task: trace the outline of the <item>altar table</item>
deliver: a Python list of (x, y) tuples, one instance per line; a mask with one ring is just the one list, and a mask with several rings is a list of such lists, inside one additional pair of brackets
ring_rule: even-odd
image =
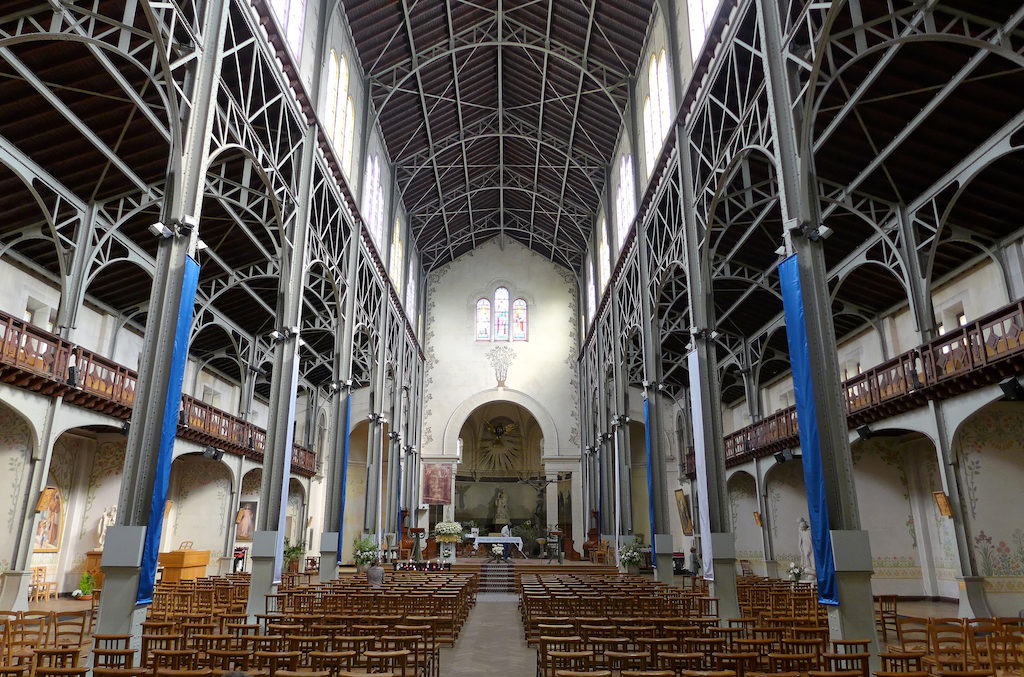
[(509, 543), (515, 545), (516, 547), (525, 558), (526, 556), (523, 550), (523, 542), (520, 537), (484, 536), (469, 536), (469, 538), (474, 538), (474, 551), (478, 550), (479, 544), (502, 544)]

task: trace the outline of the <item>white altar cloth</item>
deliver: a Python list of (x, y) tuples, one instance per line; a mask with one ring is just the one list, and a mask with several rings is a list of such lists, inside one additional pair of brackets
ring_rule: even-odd
[(474, 551), (476, 551), (480, 544), (492, 544), (496, 543), (501, 544), (509, 543), (515, 545), (518, 550), (525, 556), (523, 549), (523, 540), (519, 537), (506, 537), (500, 536), (496, 537), (486, 536), (469, 536), (469, 538), (474, 538)]

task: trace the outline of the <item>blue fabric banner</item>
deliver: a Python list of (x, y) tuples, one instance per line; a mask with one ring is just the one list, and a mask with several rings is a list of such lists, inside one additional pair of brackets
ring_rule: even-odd
[(649, 401), (645, 396), (644, 404), (645, 444), (647, 468), (648, 501), (651, 542), (651, 560), (652, 568), (657, 569), (655, 534), (654, 503), (652, 473), (653, 468), (652, 459), (651, 431), (649, 406)]
[[(340, 508), (339, 531), (339, 539), (336, 556), (337, 556), (337, 564), (341, 565), (342, 559), (342, 551), (344, 528), (344, 516), (346, 500), (347, 478), (347, 474), (349, 455), (349, 433), (351, 414), (352, 394), (349, 390), (346, 396), (346, 408), (343, 433), (343, 458), (341, 472), (341, 489), (340, 496), (341, 504)], [(337, 469), (331, 469), (333, 473)]]
[(801, 285), (797, 256), (792, 255), (779, 264), (779, 271), (799, 428), (799, 433), (817, 580), (819, 603), (838, 606), (836, 579), (830, 536), (827, 500), (823, 476), (815, 397), (812, 379)]
[(178, 424), (182, 387), (199, 272), (199, 264), (193, 259), (187, 256), (184, 268), (184, 276), (176, 324), (166, 402), (163, 416), (150, 512), (144, 545), (137, 599), (138, 605), (151, 603), (155, 579), (173, 450)]

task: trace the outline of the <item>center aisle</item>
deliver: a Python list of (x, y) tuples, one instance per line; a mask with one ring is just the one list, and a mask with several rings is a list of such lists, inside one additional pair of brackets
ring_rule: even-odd
[(511, 593), (490, 593), (480, 592), (477, 596), (477, 601), (453, 648), (442, 648), (440, 653), (441, 677), (478, 677), (485, 674), (498, 674), (509, 677), (534, 677), (536, 673), (536, 651), (527, 645), (517, 605), (518, 595)]

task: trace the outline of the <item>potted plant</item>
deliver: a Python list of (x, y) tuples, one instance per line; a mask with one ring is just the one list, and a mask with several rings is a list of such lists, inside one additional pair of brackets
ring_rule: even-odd
[(619, 558), (620, 564), (626, 572), (634, 575), (639, 573), (639, 567), (642, 557), (639, 547), (635, 544), (628, 544), (620, 548), (619, 553)]
[(291, 545), (289, 539), (285, 538), (284, 542), (283, 563), (285, 570), (291, 572), (297, 572), (299, 562), (305, 554), (305, 545), (304, 541), (300, 541), (294, 545)]
[(354, 550), (354, 558), (358, 572), (362, 574), (369, 565), (378, 558), (378, 551), (376, 543), (373, 538), (368, 536), (355, 538), (353, 542)]
[(87, 572), (83, 572), (78, 588), (72, 592), (72, 596), (77, 599), (84, 600), (91, 600), (94, 592), (96, 583), (93, 574)]

